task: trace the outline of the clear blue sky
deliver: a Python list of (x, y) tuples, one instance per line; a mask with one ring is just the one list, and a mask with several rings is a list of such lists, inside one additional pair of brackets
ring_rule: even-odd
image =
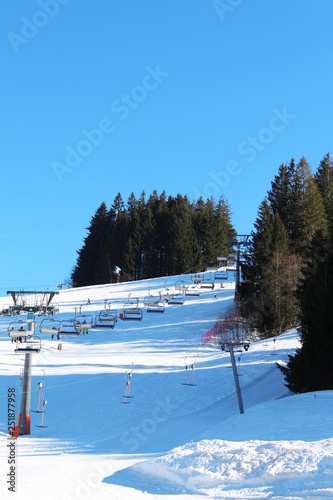
[(186, 194), (192, 199), (225, 196), (231, 207), (233, 223), (239, 234), (250, 233), (259, 207), (280, 164), (305, 155), (314, 171), (325, 154), (332, 151), (333, 81), (332, 19), (333, 4), (331, 0), (312, 1), (304, 0), (96, 0), (2, 0), (0, 9), (2, 78), (1, 83), (1, 148), (0, 295), (13, 288), (51, 289), (69, 277), (91, 218), (103, 200), (110, 207), (119, 191), (126, 202), (132, 191), (138, 198), (144, 189), (148, 197), (155, 190), (171, 195)]

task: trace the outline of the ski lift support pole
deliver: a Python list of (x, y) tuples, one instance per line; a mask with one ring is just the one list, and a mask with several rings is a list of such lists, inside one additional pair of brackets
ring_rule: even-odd
[(230, 351), (230, 355), (233, 372), (236, 390), (239, 408), (240, 413), (244, 415), (244, 409), (241, 392), (237, 370), (235, 359), (234, 350), (234, 346), (232, 343), (227, 345)]
[[(25, 355), (22, 384), (22, 391), (20, 405), (20, 412), (18, 417), (18, 421), (19, 435), (30, 435), (30, 413), (31, 391), (31, 379), (32, 357), (32, 352), (26, 352)], [(28, 312), (27, 319), (27, 333), (32, 336), (34, 335), (34, 314), (29, 315)]]
[(251, 235), (237, 235), (239, 234), (235, 235), (233, 239), (231, 239), (227, 246), (231, 247), (235, 246), (237, 250), (236, 253), (236, 272), (235, 295), (235, 300), (239, 301), (239, 295), (240, 275), (241, 247), (249, 245), (250, 241), (249, 242), (250, 236)]

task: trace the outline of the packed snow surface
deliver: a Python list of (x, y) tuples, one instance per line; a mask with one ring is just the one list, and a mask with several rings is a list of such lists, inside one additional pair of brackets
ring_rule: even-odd
[[(234, 303), (233, 273), (229, 272), (229, 280), (222, 283), (216, 280), (214, 289), (195, 287), (190, 275), (63, 290), (52, 301), (60, 310), (53, 317), (55, 322), (74, 318), (75, 314), (94, 320), (101, 311), (117, 311), (115, 326), (90, 328), (88, 334), (56, 338), (39, 330), (45, 316), (36, 316), (35, 335), (41, 339), (42, 350), (32, 355), (31, 412), (31, 433), (14, 439), (8, 434), (9, 396), (14, 394), (16, 422), (20, 409), (25, 353), (14, 353), (15, 344), (8, 336), (8, 329), (15, 319), (25, 321), (25, 317), (0, 316), (0, 387), (1, 401), (0, 424), (0, 499), (31, 500), (74, 500), (209, 499), (320, 499), (333, 498), (333, 390), (295, 395), (288, 391), (277, 363), (284, 364), (299, 345), (296, 330), (287, 331), (273, 339), (251, 341), (249, 351), (235, 351), (235, 357), (241, 400), (237, 395), (230, 356), (210, 335), (214, 324)], [(185, 296), (184, 303), (169, 304), (165, 301), (160, 311), (148, 312), (146, 305), (151, 297), (179, 292), (179, 284), (192, 287), (192, 294)], [(140, 309), (142, 320), (120, 320), (125, 306)], [(11, 458), (15, 461), (14, 491), (10, 490)], [(11, 305), (11, 297), (0, 298), (0, 309)]]

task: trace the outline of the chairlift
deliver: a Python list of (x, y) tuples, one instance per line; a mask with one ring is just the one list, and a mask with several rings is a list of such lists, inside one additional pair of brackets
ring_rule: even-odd
[(122, 319), (125, 320), (139, 320), (141, 321), (143, 317), (142, 309), (137, 306), (134, 307), (130, 304), (125, 304), (123, 308), (123, 315)]
[(248, 351), (250, 346), (250, 342), (246, 341), (242, 341), (238, 342), (220, 342), (220, 346), (222, 351), (230, 352), (231, 348), (234, 352), (238, 352), (242, 353), (244, 351)]
[(215, 286), (215, 285), (214, 281), (207, 281), (209, 280), (205, 281), (206, 280), (202, 281), (200, 286), (202, 287), (200, 288), (205, 288), (214, 290)]
[(80, 330), (83, 331), (87, 331), (87, 330), (92, 328), (94, 323), (92, 315), (88, 314), (80, 314), (75, 316), (75, 327)]
[(200, 289), (196, 286), (198, 285), (193, 285), (195, 286), (188, 286), (185, 292), (185, 296), (200, 296)]
[(54, 335), (58, 335), (60, 328), (60, 324), (61, 322), (52, 318), (46, 318), (44, 319), (43, 319), (39, 326), (39, 329), (40, 333)]
[(228, 278), (228, 272), (226, 271), (216, 271), (215, 274), (214, 279), (217, 280), (227, 280)]
[(169, 299), (173, 294), (170, 290), (169, 288), (165, 288), (161, 290), (159, 294), (159, 300), (168, 302)]
[(156, 295), (152, 295), (148, 294), (148, 295), (144, 297), (143, 301), (143, 305), (146, 307), (150, 304), (155, 302), (156, 303), (160, 301), (161, 299), (160, 294)]
[(41, 349), (41, 340), (39, 337), (33, 336), (23, 336), (20, 341), (17, 337), (16, 342), (16, 348), (14, 349), (15, 353), (39, 353)]
[(191, 280), (196, 284), (198, 284), (202, 282), (204, 278), (204, 275), (202, 274), (194, 274), (196, 275), (191, 275)]
[(9, 332), (9, 337), (11, 338), (12, 342), (17, 341), (19, 341), (26, 337), (31, 337), (32, 335), (32, 331), (30, 336), (27, 331), (19, 330), (15, 331), (13, 330)]
[(110, 310), (104, 310), (99, 312), (99, 313), (95, 318), (94, 328), (98, 328), (102, 327), (105, 328), (109, 328), (113, 329), (117, 320), (117, 315), (116, 311)]
[(170, 305), (174, 304), (183, 305), (185, 300), (185, 295), (182, 293), (174, 293), (176, 294), (171, 294), (166, 302)]
[(155, 302), (156, 301), (148, 303), (146, 307), (147, 313), (152, 313), (156, 312), (160, 313), (164, 313), (165, 309), (165, 305), (163, 301), (159, 301)]
[(188, 289), (188, 284), (183, 280), (177, 280), (175, 284), (175, 290), (176, 290), (182, 293), (186, 293), (187, 287)]
[(63, 320), (60, 322), (59, 335), (59, 336), (63, 335), (64, 336), (79, 336), (81, 333), (81, 329), (77, 328), (76, 323), (74, 319), (66, 319), (68, 320)]
[(22, 321), (23, 320), (15, 320), (17, 321), (12, 321), (8, 326), (7, 330), (8, 332), (8, 336), (13, 339), (21, 337), (28, 335), (32, 335), (33, 332), (28, 330), (28, 325), (27, 323)]

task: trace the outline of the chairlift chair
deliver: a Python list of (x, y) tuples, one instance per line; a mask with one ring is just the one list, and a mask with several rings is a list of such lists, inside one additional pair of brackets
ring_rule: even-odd
[(62, 320), (60, 323), (59, 336), (78, 336), (82, 333), (80, 329), (76, 327), (76, 324), (74, 319), (68, 319), (66, 320)]
[(33, 336), (26, 336), (22, 338), (20, 342), (18, 338), (16, 340), (16, 347), (14, 350), (15, 353), (39, 353), (41, 349), (41, 340), (39, 337)]
[(188, 284), (183, 280), (177, 280), (175, 284), (175, 290), (176, 290), (182, 293), (186, 293), (187, 287), (188, 289)]
[(168, 302), (169, 299), (172, 294), (173, 296), (173, 293), (169, 290), (171, 289), (166, 288), (164, 289), (162, 289), (159, 294), (159, 300)]
[(78, 314), (80, 315), (76, 315), (75, 320), (75, 327), (80, 330), (87, 330), (92, 328), (94, 323), (92, 315), (82, 314)]
[(148, 295), (144, 297), (143, 301), (143, 305), (146, 307), (150, 304), (155, 302), (155, 303), (159, 302), (161, 298), (160, 299), (160, 294), (155, 296), (156, 295), (152, 295), (148, 294)]
[(123, 320), (139, 320), (141, 321), (143, 317), (142, 309), (137, 306), (134, 307), (130, 304), (125, 304), (123, 308)]
[(201, 285), (201, 288), (213, 289), (212, 290), (215, 288), (215, 284), (214, 281), (202, 281), (200, 287)]
[(7, 330), (8, 332), (8, 336), (12, 338), (17, 338), (22, 337), (27, 335), (27, 332), (29, 332), (29, 336), (33, 333), (28, 331), (28, 323), (21, 321), (23, 320), (15, 320), (17, 321), (12, 321), (8, 326)]
[(200, 296), (200, 289), (196, 287), (198, 286), (196, 285), (187, 287), (185, 292), (185, 296)]
[(160, 301), (154, 302), (156, 301), (148, 303), (146, 307), (147, 313), (152, 313), (156, 312), (160, 313), (164, 313), (165, 309), (165, 305), (164, 302)]
[(246, 341), (241, 341), (239, 342), (221, 342), (219, 343), (222, 351), (230, 352), (231, 348), (232, 348), (234, 352), (239, 352), (248, 351), (250, 346), (250, 342)]
[(202, 282), (204, 278), (205, 277), (201, 274), (196, 274), (191, 276), (191, 280), (196, 284), (198, 284)]
[(102, 327), (105, 328), (109, 328), (113, 329), (117, 320), (117, 315), (116, 311), (108, 310), (104, 310), (99, 312), (99, 313), (95, 318), (94, 328), (98, 328)]
[(228, 272), (226, 271), (216, 271), (215, 274), (214, 279), (217, 280), (227, 280), (228, 278)]
[(60, 324), (61, 322), (52, 318), (47, 318), (43, 319), (39, 326), (39, 329), (40, 333), (48, 334), (53, 335), (58, 335), (60, 328)]
[(176, 294), (171, 294), (166, 302), (170, 305), (174, 304), (183, 305), (185, 300), (185, 295), (182, 293), (174, 293)]

